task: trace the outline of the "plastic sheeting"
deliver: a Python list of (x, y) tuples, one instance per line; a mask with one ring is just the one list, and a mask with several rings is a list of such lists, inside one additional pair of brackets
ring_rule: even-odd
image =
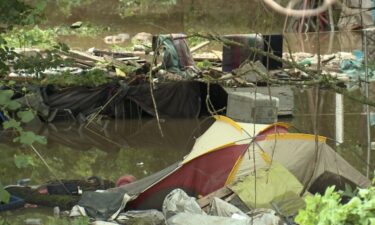
[[(186, 213), (181, 213), (175, 216), (174, 216), (167, 220), (167, 225), (198, 225), (196, 224), (203, 225), (252, 225), (251, 220), (247, 219), (237, 219), (226, 217), (211, 216), (205, 215)], [(253, 223), (253, 225), (265, 225), (263, 224), (259, 224)]]
[(236, 207), (230, 204), (219, 198), (217, 198), (215, 197), (211, 203), (211, 207), (209, 213), (209, 215), (227, 217), (231, 217), (234, 215), (241, 216), (246, 218), (247, 216), (246, 214)]
[(197, 225), (195, 224), (204, 225), (282, 225), (284, 224), (279, 217), (275, 215), (275, 212), (271, 210), (259, 211), (254, 211), (251, 217), (250, 217), (234, 206), (218, 198), (214, 199), (211, 205), (210, 215), (207, 215), (199, 206), (195, 199), (196, 198), (189, 197), (182, 189), (176, 189), (169, 194), (165, 199), (163, 206), (163, 212), (167, 221), (167, 225)]
[(109, 192), (84, 192), (81, 199), (78, 204), (79, 206), (84, 208), (88, 216), (100, 220), (105, 220), (110, 219), (114, 220), (118, 215), (126, 206), (127, 202), (131, 200), (130, 196), (126, 194)]
[(126, 224), (149, 225), (161, 225), (165, 224), (165, 219), (163, 213), (159, 211), (155, 210), (145, 210), (143, 211), (129, 211), (125, 213), (121, 213), (116, 220), (118, 222), (122, 224)]
[(189, 197), (183, 190), (179, 189), (175, 189), (169, 194), (166, 197), (163, 204), (163, 212), (165, 216), (166, 219), (170, 219), (169, 218), (180, 213), (185, 213), (202, 215), (206, 215), (206, 214), (200, 207), (193, 197)]

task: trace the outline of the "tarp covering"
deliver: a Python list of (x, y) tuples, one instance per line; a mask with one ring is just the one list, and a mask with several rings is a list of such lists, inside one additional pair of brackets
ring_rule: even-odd
[[(78, 87), (59, 89), (49, 86), (42, 88), (42, 94), (44, 103), (49, 109), (48, 122), (59, 119), (60, 115), (77, 118), (85, 118), (91, 114), (99, 111), (103, 114), (115, 117), (136, 118), (142, 117), (142, 112), (155, 117), (155, 112), (149, 84), (145, 83), (136, 86), (132, 86), (113, 84), (104, 85), (96, 88)], [(196, 118), (207, 113), (205, 101), (207, 92), (207, 88), (206, 84), (193, 81), (188, 82), (173, 82), (156, 84), (153, 92), (157, 106), (158, 111), (160, 118)], [(216, 109), (221, 109), (225, 107), (227, 102), (227, 93), (218, 85), (211, 85), (210, 94), (212, 103)]]
[[(163, 59), (162, 68), (170, 72), (179, 74), (187, 78), (192, 76), (195, 74), (190, 74), (186, 72), (189, 69), (197, 70), (195, 67), (195, 63), (191, 54), (189, 48), (185, 39), (187, 35), (181, 34), (171, 34), (167, 35), (159, 35), (156, 48), (163, 47)], [(160, 49), (155, 49), (158, 51)]]

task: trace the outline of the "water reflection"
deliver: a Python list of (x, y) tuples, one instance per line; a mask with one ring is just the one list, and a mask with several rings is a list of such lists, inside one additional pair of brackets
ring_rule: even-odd
[[(318, 133), (329, 138), (329, 145), (335, 149), (352, 165), (364, 174), (366, 174), (366, 167), (368, 142), (367, 137), (367, 128), (366, 107), (361, 103), (348, 98), (349, 97), (342, 97), (342, 111), (343, 119), (341, 120), (336, 107), (336, 103), (339, 104), (339, 99), (335, 93), (329, 90), (319, 90), (319, 97), (320, 99), (318, 107), (316, 104), (316, 89), (304, 89), (304, 90), (294, 89), (294, 95), (295, 107), (291, 123), (300, 131), (308, 133), (314, 133), (314, 127), (315, 121), (317, 121)], [(373, 171), (373, 164), (375, 160), (374, 154), (372, 154), (370, 171)], [(374, 133), (375, 129), (372, 125), (371, 130), (371, 141), (375, 137)], [(357, 97), (362, 94), (359, 89), (353, 92)], [(320, 115), (316, 118), (314, 113), (317, 109)], [(375, 84), (371, 84), (373, 91)], [(373, 100), (374, 91), (371, 93)], [(342, 143), (339, 142), (342, 138)]]
[[(162, 121), (161, 125), (163, 137), (158, 127), (156, 120), (121, 120), (119, 121), (104, 121), (100, 124), (81, 125), (64, 123), (45, 124), (41, 123), (31, 126), (33, 131), (48, 138), (48, 144), (44, 146), (37, 146), (38, 150), (60, 179), (67, 179), (84, 178), (94, 175), (115, 181), (120, 176), (124, 174), (132, 174), (138, 178), (144, 177), (160, 170), (181, 159), (189, 152), (194, 141), (194, 137), (198, 137), (209, 125), (213, 121), (185, 120), (170, 120)], [(1, 144), (0, 158), (2, 183), (11, 184), (22, 178), (31, 178), (33, 184), (39, 184), (55, 178), (52, 175), (30, 149), (17, 146), (8, 139)], [(33, 155), (35, 165), (31, 168), (16, 169), (13, 160), (14, 155), (21, 155), (23, 154)]]

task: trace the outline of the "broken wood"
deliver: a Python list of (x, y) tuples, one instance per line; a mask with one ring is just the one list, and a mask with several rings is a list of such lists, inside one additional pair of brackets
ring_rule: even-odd
[(223, 187), (223, 188), (216, 190), (218, 191), (213, 192), (208, 195), (204, 196), (204, 197), (197, 200), (198, 203), (201, 208), (203, 209), (209, 206), (212, 201), (215, 197), (222, 199), (224, 199), (234, 194), (234, 192), (227, 187)]
[(99, 57), (92, 55), (82, 52), (75, 50), (71, 50), (68, 52), (72, 55), (78, 57), (76, 58), (81, 58), (86, 60), (90, 60), (96, 62), (104, 62), (104, 60), (100, 57)]
[(94, 49), (93, 52), (95, 55), (96, 56), (103, 57), (105, 55), (111, 56), (115, 58), (126, 57), (133, 57), (136, 55), (132, 52), (115, 52), (100, 50)]
[(190, 51), (192, 53), (199, 50), (200, 49), (210, 44), (210, 41), (206, 41), (204, 42), (203, 42), (191, 48)]
[(221, 51), (211, 50), (212, 53), (220, 59), (220, 61), (223, 61), (223, 53)]

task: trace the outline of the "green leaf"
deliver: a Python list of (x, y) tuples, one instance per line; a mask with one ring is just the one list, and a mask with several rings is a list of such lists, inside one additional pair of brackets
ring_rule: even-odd
[(21, 123), (13, 119), (11, 119), (9, 120), (4, 122), (3, 124), (3, 128), (5, 129), (9, 129), (13, 128), (19, 130), (21, 129)]
[(13, 90), (0, 90), (0, 105), (7, 105), (11, 99), (14, 94)]
[(10, 100), (6, 106), (8, 109), (12, 110), (16, 110), (20, 108), (21, 106), (21, 104), (19, 102), (12, 100), (11, 101)]
[(0, 202), (8, 204), (6, 203), (9, 203), (10, 198), (10, 194), (5, 190), (1, 183), (0, 181)]
[(30, 131), (21, 131), (20, 134), (20, 136), (13, 139), (14, 142), (19, 142), (26, 145), (31, 145), (35, 142), (42, 144), (46, 144), (47, 142), (46, 138), (42, 136), (36, 134)]
[(12, 80), (11, 79), (8, 83), (9, 86), (12, 86), (16, 84), (16, 82)]
[(79, 218), (75, 218), (72, 222), (72, 225), (88, 225), (90, 223), (90, 219), (87, 217), (77, 217)]
[(32, 157), (27, 155), (14, 155), (14, 162), (16, 166), (16, 167), (21, 169), (23, 168), (27, 168), (29, 166), (34, 166), (35, 164)]
[(17, 112), (17, 116), (20, 118), (23, 123), (28, 123), (34, 119), (35, 117), (34, 113), (30, 110), (26, 111), (21, 111)]

